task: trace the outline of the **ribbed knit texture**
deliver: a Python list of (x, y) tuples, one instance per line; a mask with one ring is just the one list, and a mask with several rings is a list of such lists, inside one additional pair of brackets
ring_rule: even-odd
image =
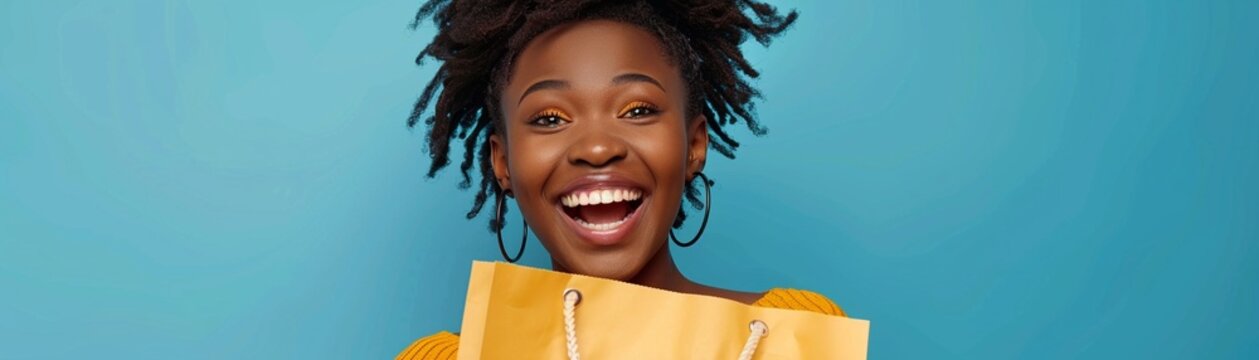
[[(791, 289), (776, 288), (769, 291), (761, 298), (752, 304), (754, 306), (808, 311), (837, 316), (846, 316), (843, 310), (826, 297), (810, 291)], [(437, 333), (417, 340), (397, 355), (396, 360), (451, 360), (456, 359), (459, 340), (459, 336), (446, 331), (442, 331)]]

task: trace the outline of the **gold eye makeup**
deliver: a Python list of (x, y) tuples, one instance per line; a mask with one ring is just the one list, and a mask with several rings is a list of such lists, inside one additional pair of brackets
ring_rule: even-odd
[(618, 113), (618, 117), (627, 118), (638, 118), (653, 115), (660, 112), (660, 108), (648, 102), (640, 101), (634, 101), (625, 105)]
[(569, 118), (566, 114), (559, 110), (554, 108), (548, 108), (530, 117), (528, 121), (529, 125), (550, 128), (557, 127), (565, 123), (570, 122)]

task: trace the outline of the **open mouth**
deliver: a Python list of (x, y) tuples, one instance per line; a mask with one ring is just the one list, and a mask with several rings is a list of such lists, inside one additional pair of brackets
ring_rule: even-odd
[(577, 224), (587, 230), (597, 232), (605, 232), (615, 230), (625, 224), (635, 213), (642, 204), (643, 192), (637, 189), (614, 187), (574, 191), (559, 198), (564, 212)]

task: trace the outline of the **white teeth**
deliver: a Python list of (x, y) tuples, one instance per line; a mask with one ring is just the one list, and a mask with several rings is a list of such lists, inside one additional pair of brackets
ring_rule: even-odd
[[(641, 191), (634, 189), (615, 188), (617, 189), (600, 189), (581, 192), (576, 192), (565, 195), (561, 197), (560, 201), (563, 206), (571, 208), (579, 206), (606, 204), (627, 201), (632, 201), (640, 199), (642, 195)], [(594, 231), (605, 231), (614, 229), (623, 224), (627, 220), (624, 218), (610, 223), (592, 224), (587, 222), (579, 218), (573, 218), (581, 226)]]
[(607, 204), (616, 202), (631, 201), (637, 200), (642, 196), (641, 191), (632, 189), (599, 189), (587, 191), (570, 193), (561, 197), (560, 201), (563, 206), (568, 207), (572, 207), (590, 205)]
[(625, 222), (626, 219), (617, 220), (617, 221), (609, 223), (595, 224), (588, 223), (581, 219), (575, 218), (574, 220), (581, 226), (591, 230), (600, 231), (605, 231), (614, 229), (618, 227)]

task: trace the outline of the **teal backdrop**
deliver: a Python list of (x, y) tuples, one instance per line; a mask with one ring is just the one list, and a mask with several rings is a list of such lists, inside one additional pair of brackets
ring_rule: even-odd
[[(870, 355), (873, 359), (1051, 359), (1064, 358), (1253, 359), (1259, 357), (1259, 257), (1259, 24), (1259, 1), (1064, 0), (1024, 1), (841, 0), (777, 2), (801, 12), (799, 23), (768, 50), (751, 43), (744, 47), (762, 73), (759, 115), (771, 130), (765, 138), (735, 131), (744, 144), (737, 160), (713, 159), (707, 171), (714, 180), (712, 221), (699, 245), (675, 252), (685, 274), (706, 283), (747, 290), (795, 286), (827, 294), (857, 318), (872, 320)], [(472, 194), (456, 190), (453, 172), (427, 181), (422, 132), (403, 125), (411, 104), (436, 67), (413, 65), (414, 55), (433, 35), (433, 27), (407, 28), (419, 0), (321, 1), (17, 1), (0, 6), (0, 359), (310, 358), (315, 359), (389, 359), (416, 338), (442, 329), (457, 330), (471, 261), (500, 258), (484, 219), (463, 220)], [(523, 263), (548, 266), (543, 248), (531, 239)]]

